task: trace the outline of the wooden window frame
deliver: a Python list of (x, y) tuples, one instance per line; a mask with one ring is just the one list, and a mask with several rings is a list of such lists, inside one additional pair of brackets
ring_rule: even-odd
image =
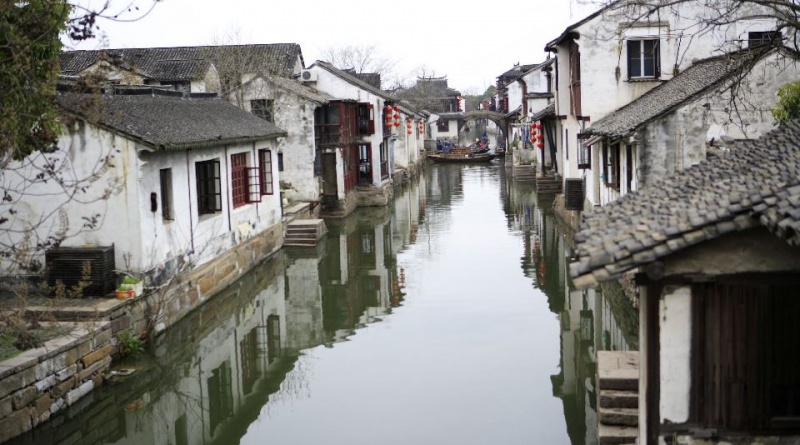
[(230, 155), (231, 169), (231, 176), (230, 180), (231, 184), (231, 200), (234, 208), (238, 208), (248, 204), (256, 203), (261, 201), (260, 185), (261, 181), (260, 167), (255, 167), (248, 165), (249, 157), (247, 152), (235, 153)]
[(274, 194), (274, 180), (272, 168), (272, 163), (271, 150), (267, 149), (261, 149), (258, 151), (259, 161), (260, 183), (259, 191), (261, 195), (270, 195)]
[(173, 197), (172, 174), (172, 168), (159, 169), (159, 176), (161, 199), (161, 207), (162, 219), (165, 221), (173, 221), (174, 219)]
[(591, 163), (592, 145), (585, 146), (581, 144), (579, 139), (578, 144), (578, 158), (577, 160), (579, 169), (591, 169)]
[(582, 116), (581, 97), (581, 78), (580, 55), (579, 46), (576, 42), (572, 41), (570, 43), (569, 53), (570, 83), (570, 108), (573, 116)]
[(373, 104), (365, 103), (359, 103), (357, 109), (358, 134), (362, 136), (367, 136), (375, 134), (375, 113)]
[(747, 48), (755, 48), (767, 45), (777, 44), (782, 41), (782, 35), (779, 31), (774, 30), (770, 31), (754, 31), (748, 32), (748, 43)]
[(621, 152), (619, 142), (612, 144), (608, 144), (604, 143), (602, 156), (603, 166), (603, 181), (606, 186), (619, 191), (620, 187), (620, 172), (621, 162), (620, 158)]
[(386, 180), (389, 176), (389, 163), (388, 142), (385, 141), (380, 144), (379, 151), (380, 160), (381, 178)]
[(358, 153), (358, 184), (372, 184), (373, 161), (372, 163), (371, 143), (361, 143), (357, 145)]
[(198, 215), (213, 214), (222, 211), (222, 199), (220, 163), (219, 158), (206, 161), (200, 161), (195, 163), (198, 206)]
[[(660, 65), (660, 40), (657, 38), (642, 38), (630, 39), (626, 41), (628, 74), (628, 80), (636, 80), (659, 79), (661, 74)], [(652, 73), (646, 73), (647, 64), (647, 60), (652, 60)], [(649, 56), (647, 53), (646, 44), (649, 42), (653, 44)], [(634, 67), (638, 71), (638, 75), (634, 75)]]
[(230, 161), (231, 165), (230, 172), (231, 176), (230, 180), (231, 196), (233, 208), (238, 208), (248, 203), (247, 158), (247, 152), (230, 154)]
[(250, 101), (251, 113), (256, 116), (269, 122), (274, 123), (274, 99), (254, 99)]

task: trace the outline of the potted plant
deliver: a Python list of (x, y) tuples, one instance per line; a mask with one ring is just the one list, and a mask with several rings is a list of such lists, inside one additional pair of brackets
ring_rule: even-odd
[(115, 290), (115, 295), (117, 299), (124, 300), (133, 299), (135, 296), (135, 291), (127, 285), (122, 284)]
[(143, 284), (141, 279), (128, 275), (126, 275), (123, 279), (120, 285), (120, 289), (131, 290), (134, 292), (134, 296), (140, 296), (143, 292)]

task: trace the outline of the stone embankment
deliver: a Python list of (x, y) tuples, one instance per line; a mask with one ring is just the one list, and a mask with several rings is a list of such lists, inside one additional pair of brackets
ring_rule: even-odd
[(0, 443), (31, 430), (61, 410), (72, 405), (103, 383), (104, 375), (109, 369), (116, 347), (113, 340), (111, 322), (68, 324), (73, 327), (71, 334), (45, 342), (42, 347), (26, 351), (15, 357), (0, 363)]

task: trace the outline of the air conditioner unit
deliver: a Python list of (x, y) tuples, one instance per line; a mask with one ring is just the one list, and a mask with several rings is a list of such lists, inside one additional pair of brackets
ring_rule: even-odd
[[(60, 247), (48, 250), (45, 254), (46, 266), (48, 270), (47, 277), (49, 286), (55, 286), (58, 280), (68, 287), (73, 287), (85, 280), (88, 285), (84, 290), (84, 296), (100, 297), (105, 296), (113, 292), (116, 287), (115, 282), (115, 261), (114, 250), (113, 246), (83, 247)], [(89, 269), (84, 269), (84, 265), (88, 265)]]
[(307, 70), (303, 70), (300, 75), (300, 80), (303, 82), (316, 82), (318, 79), (318, 73), (315, 71)]
[(564, 195), (565, 199), (565, 210), (573, 210), (582, 211), (585, 197), (585, 184), (584, 179), (572, 178), (567, 178), (564, 185), (565, 187)]

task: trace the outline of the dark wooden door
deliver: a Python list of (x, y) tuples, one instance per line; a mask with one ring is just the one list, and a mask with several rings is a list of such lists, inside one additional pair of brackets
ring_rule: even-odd
[(336, 158), (335, 153), (322, 153), (322, 169), (323, 191), (323, 195), (336, 197), (338, 189), (337, 177)]

